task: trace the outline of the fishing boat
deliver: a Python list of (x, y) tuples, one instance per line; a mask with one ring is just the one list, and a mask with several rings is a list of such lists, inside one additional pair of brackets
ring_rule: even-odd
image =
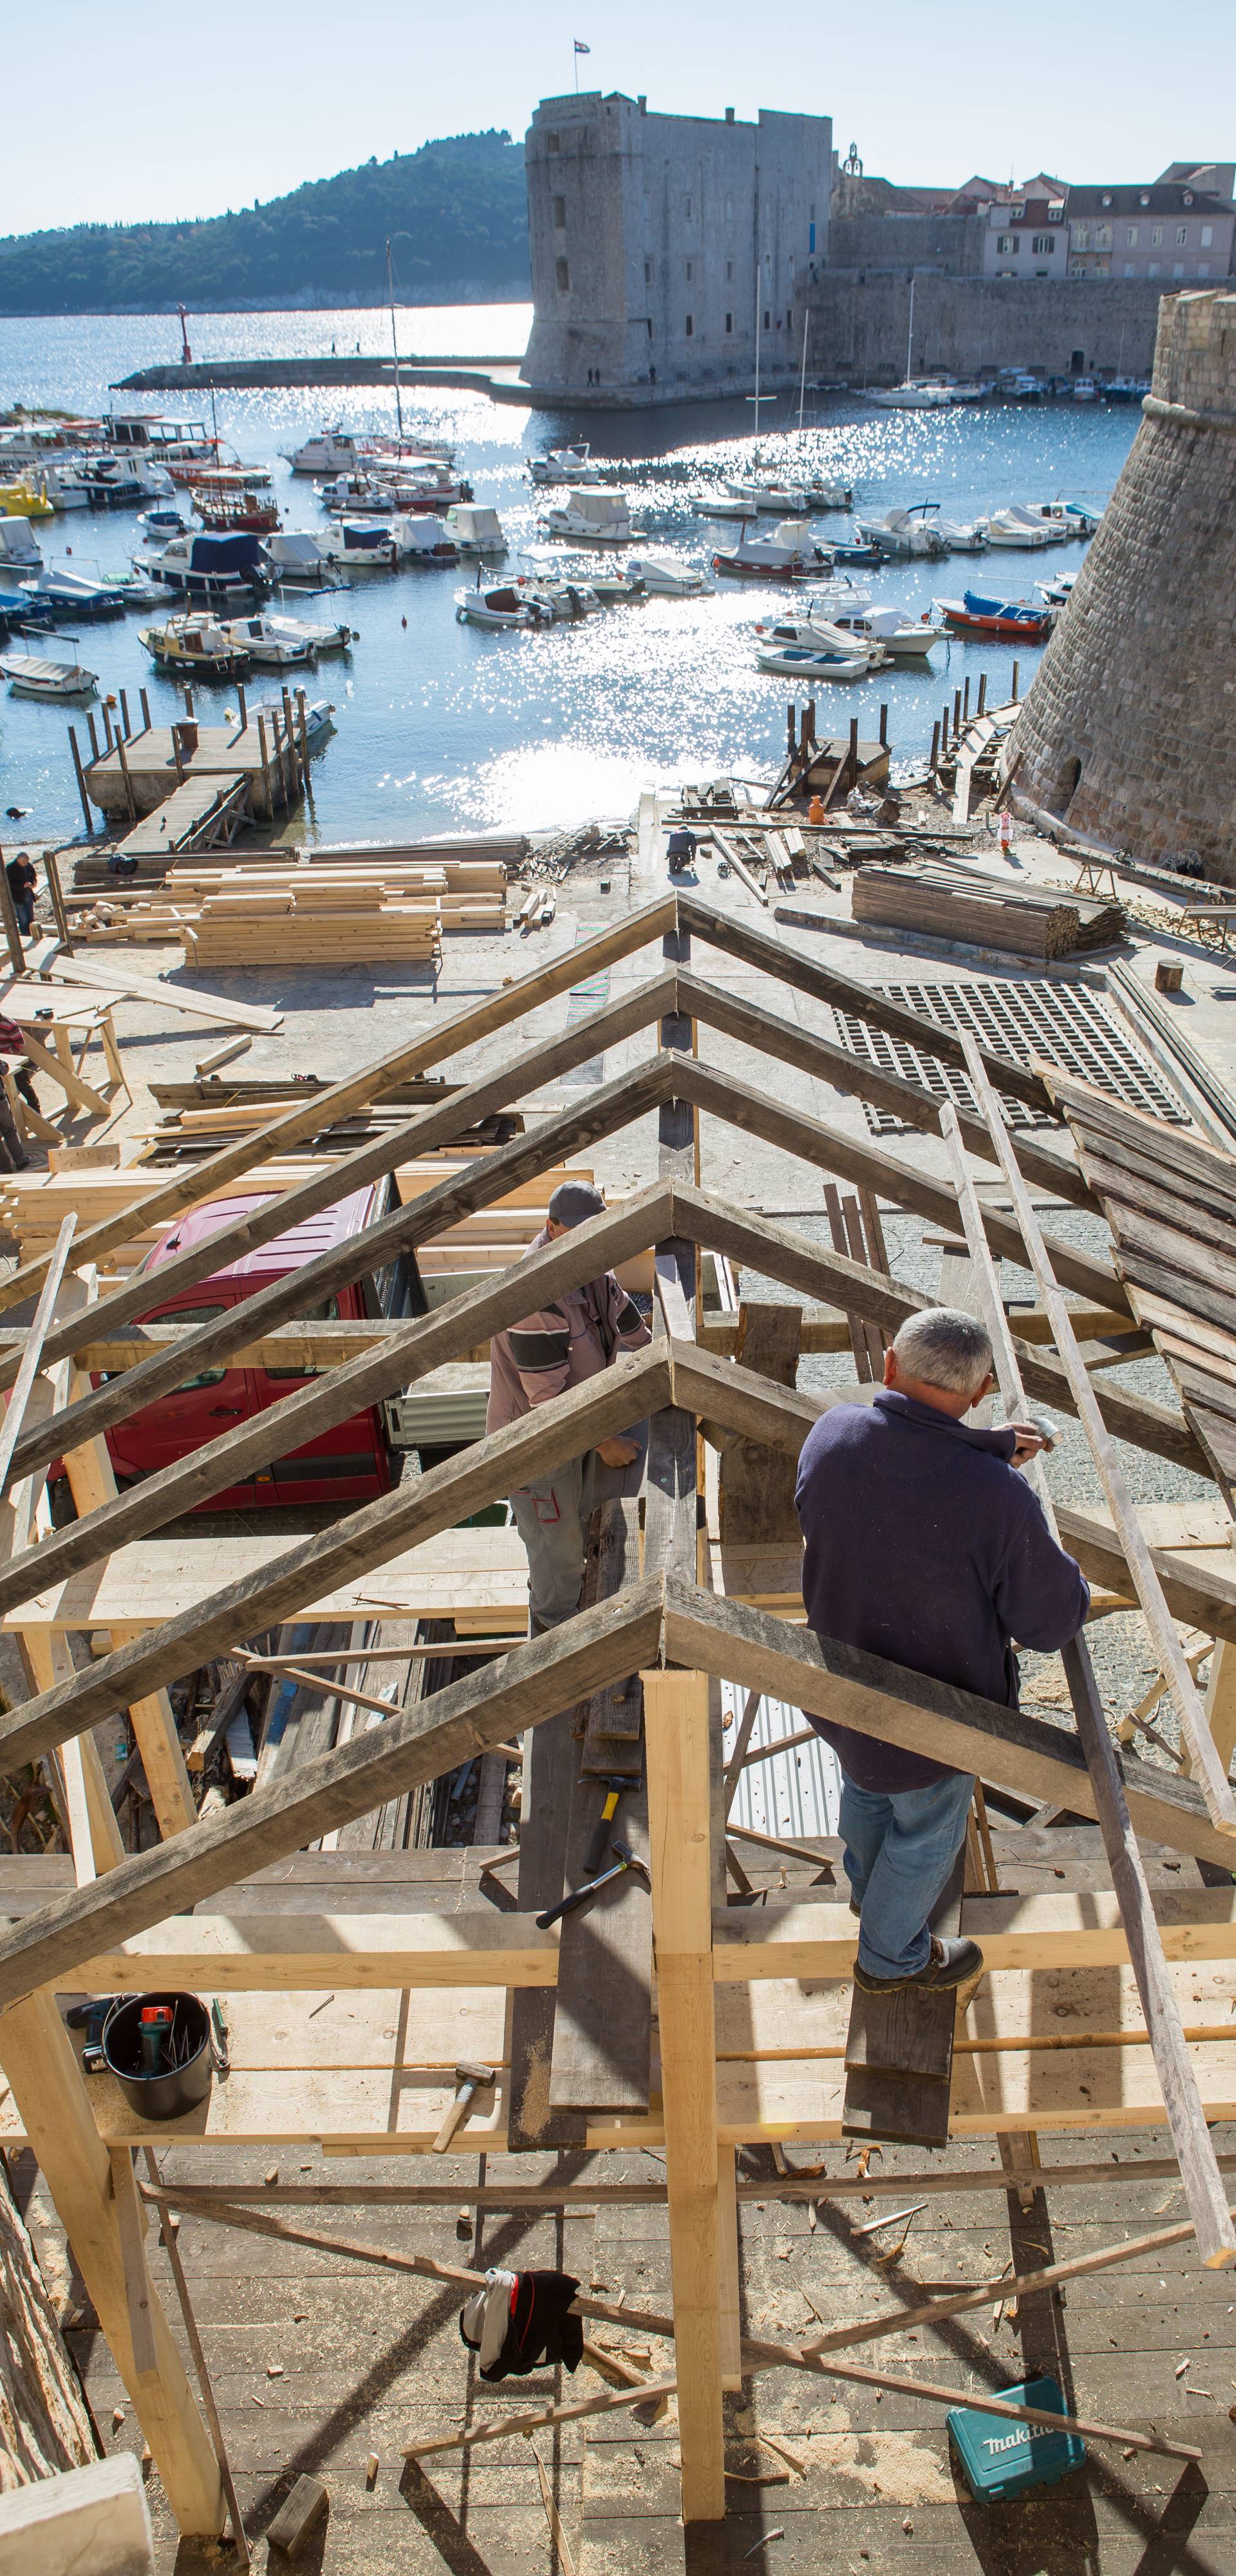
[(220, 623), (221, 635), (248, 659), (256, 663), (278, 667), (291, 667), (309, 662), (315, 649), (298, 621), (260, 613), (251, 617)]
[(33, 521), (54, 515), (52, 501), (27, 478), (0, 483), (0, 516), (21, 516)]
[(856, 519), (855, 524), (860, 537), (875, 547), (880, 558), (901, 560), (941, 558), (950, 550), (935, 521), (939, 504), (925, 502), (907, 507), (889, 509), (882, 518)]
[(397, 516), (390, 523), (390, 536), (399, 562), (422, 568), (452, 568), (459, 561), (459, 548), (438, 517), (427, 515)]
[(1029, 600), (1009, 602), (978, 595), (967, 590), (960, 601), (940, 599), (936, 603), (949, 627), (962, 632), (975, 632), (989, 637), (1032, 642), (1045, 641), (1050, 633), (1051, 619), (1046, 607)]
[(147, 456), (128, 454), (89, 455), (80, 463), (79, 476), (91, 508), (131, 505), (165, 495), (173, 489), (170, 474), (161, 463)]
[(472, 483), (453, 474), (445, 465), (428, 458), (413, 465), (376, 460), (371, 472), (377, 490), (389, 492), (397, 509), (408, 512), (442, 512), (459, 503), (470, 503), (474, 497)]
[(555, 537), (592, 544), (624, 544), (644, 539), (648, 531), (632, 528), (627, 495), (613, 491), (584, 487), (573, 490), (565, 505), (547, 510), (540, 524), (547, 533)]
[[(925, 661), (932, 648), (941, 639), (942, 629), (932, 622), (928, 612), (917, 620), (903, 609), (890, 604), (830, 608), (827, 612), (834, 626), (846, 637), (861, 640), (879, 648), (884, 659)], [(817, 604), (814, 594), (807, 604), (813, 611)]]
[(360, 440), (340, 426), (317, 432), (294, 451), (280, 451), (295, 474), (318, 475), (354, 470), (361, 458), (372, 454), (372, 442)]
[(1062, 531), (1021, 505), (1015, 504), (990, 514), (987, 523), (989, 543), (994, 547), (1005, 549), (1037, 550), (1061, 539)]
[(323, 588), (341, 587), (341, 576), (338, 566), (323, 554), (314, 534), (301, 531), (280, 531), (268, 536), (262, 550), (264, 567), (269, 577), (277, 584), (291, 583)]
[(534, 457), (529, 461), (528, 472), (534, 485), (561, 483), (596, 485), (605, 479), (606, 471), (599, 463), (591, 458), (589, 442), (582, 442), (575, 445), (550, 450), (545, 457)]
[(745, 528), (731, 553), (713, 553), (712, 570), (750, 578), (796, 581), (832, 572), (834, 558), (832, 550), (814, 544), (805, 522), (788, 520), (780, 523), (770, 535), (747, 535)]
[(327, 559), (353, 570), (394, 568), (397, 558), (396, 544), (391, 530), (372, 520), (344, 520), (322, 540), (321, 551)]
[(767, 673), (774, 673), (799, 681), (852, 681), (865, 678), (871, 666), (869, 656), (863, 651), (844, 651), (813, 644), (785, 644), (777, 643), (758, 648), (756, 657), (758, 668)]
[(172, 504), (157, 504), (141, 514), (137, 522), (143, 533), (143, 541), (148, 544), (165, 544), (174, 537), (188, 534), (187, 522)]
[(280, 513), (273, 499), (262, 497), (246, 475), (232, 468), (219, 468), (190, 488), (190, 504), (208, 530), (221, 534), (236, 529), (268, 533), (280, 527)]
[(468, 503), (458, 503), (447, 510), (445, 524), (446, 530), (460, 554), (498, 555), (507, 552), (507, 542), (499, 515), (495, 509)]
[(529, 596), (523, 584), (519, 580), (461, 590), (455, 593), (456, 620), (490, 629), (509, 629), (553, 623), (553, 610), (545, 603)]
[(176, 677), (224, 680), (243, 676), (250, 667), (251, 655), (234, 641), (227, 629), (207, 613), (192, 612), (140, 631), (140, 639), (158, 668)]
[(79, 455), (60, 458), (52, 458), (38, 467), (38, 489), (54, 512), (59, 513), (88, 507), (89, 495), (81, 479)]
[(694, 597), (713, 595), (713, 585), (702, 571), (665, 554), (653, 553), (629, 560), (627, 569), (649, 596)]
[(0, 657), (0, 674), (8, 681), (10, 694), (53, 701), (89, 696), (97, 686), (97, 676), (75, 660), (70, 662), (13, 650)]
[(1028, 505), (1030, 516), (1040, 519), (1062, 537), (1089, 538), (1097, 532), (1102, 513), (1089, 509), (1080, 503), (1058, 499)]

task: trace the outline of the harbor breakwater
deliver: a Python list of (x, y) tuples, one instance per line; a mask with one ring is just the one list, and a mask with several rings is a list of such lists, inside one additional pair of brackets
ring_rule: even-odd
[[(230, 358), (146, 366), (116, 380), (111, 389), (124, 392), (193, 392), (217, 390), (379, 386), (393, 388), (395, 360), (354, 352), (292, 357)], [(446, 359), (399, 357), (399, 386), (487, 392), (495, 399), (528, 400), (528, 389), (518, 381), (518, 360), (502, 355)]]

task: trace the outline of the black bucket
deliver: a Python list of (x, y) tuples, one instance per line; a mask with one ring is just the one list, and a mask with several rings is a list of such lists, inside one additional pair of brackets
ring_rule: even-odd
[[(208, 2012), (196, 1996), (181, 1991), (143, 1993), (115, 2003), (102, 2030), (103, 2062), (116, 2079), (130, 2108), (145, 2120), (166, 2121), (183, 2116), (207, 2096), (212, 2080), (211, 2034)], [(156, 2026), (161, 2037), (157, 2051), (143, 2048), (143, 2014), (163, 2013), (170, 2008), (171, 2026), (161, 2019)], [(144, 2053), (159, 2058), (155, 2067), (144, 2065)]]

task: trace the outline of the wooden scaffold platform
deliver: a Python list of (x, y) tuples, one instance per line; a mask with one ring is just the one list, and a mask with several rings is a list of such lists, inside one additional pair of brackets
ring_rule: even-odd
[[(456, 2135), (468, 2151), (657, 2150), (663, 2157), (673, 2293), (668, 2306), (580, 2294), (580, 2311), (673, 2338), (672, 2370), (496, 2425), (495, 2434), (677, 2392), (685, 2523), (724, 2515), (723, 2393), (772, 2368), (892, 2390), (908, 2383), (853, 2358), (877, 2326), (831, 2322), (813, 2340), (743, 2331), (735, 2153), (800, 2140), (993, 2141), (992, 2173), (1033, 2194), (1055, 2188), (1041, 2139), (1167, 2127), (1188, 2211), (1173, 2228), (924, 2305), (929, 2322), (1190, 2236), (1207, 2267), (1236, 2258), (1236, 2238), (1210, 2125), (1236, 2117), (1236, 1806), (1227, 1777), (1236, 1704), (1236, 1568), (1226, 1562), (1229, 1343), (1211, 1308), (1216, 1264), (1236, 1265), (1236, 1163), (1139, 1119), (1144, 1158), (1160, 1139), (1173, 1224), (1197, 1246), (1198, 1291), (1168, 1308), (1147, 1216), (1127, 1271), (1112, 1172), (1131, 1173), (1131, 1147), (1075, 1090), (989, 1053), (691, 896), (664, 898), (335, 1086), (241, 1134), (26, 1262), (0, 1290), (0, 1308), (43, 1291), (29, 1335), (0, 1343), (6, 1529), (0, 1615), (22, 1644), (32, 1696), (0, 1717), (0, 1767), (52, 1762), (71, 1824), (75, 1886), (12, 1913), (0, 1938), (0, 2144), (34, 2150), (182, 2531), (221, 2532), (229, 2509), (207, 2381), (200, 2410), (151, 2278), (143, 2242), (148, 2202), (296, 2241), (292, 2219), (222, 2177), (226, 2152), (282, 2141), (405, 2160), (432, 2147), (465, 2060), (494, 2068)], [(1106, 1507), (1057, 1513), (1103, 1613), (1140, 1605), (1179, 1721), (1184, 1768), (1115, 1746), (1084, 1646), (1065, 1651), (1072, 1726), (985, 1701), (807, 1630), (788, 1483), (803, 1437), (836, 1393), (798, 1390), (782, 1307), (704, 1320), (698, 1268), (710, 1254), (830, 1310), (867, 1376), (882, 1339), (932, 1302), (878, 1267), (879, 1218), (835, 1247), (701, 1185), (698, 1131), (708, 1117), (779, 1148), (828, 1181), (928, 1219), (962, 1246), (997, 1331), (1003, 1379), (1084, 1423)], [(1005, 1796), (1098, 1821), (1106, 1863), (1081, 1884), (1002, 1890), (982, 1803), (949, 1918), (983, 1942), (982, 1980), (919, 2027), (851, 1989), (856, 1923), (830, 1885), (753, 1903), (731, 1807), (761, 1695), (949, 1762)], [(243, 1548), (169, 1534), (180, 1515), (381, 1398), (398, 1394), (601, 1269), (653, 1254), (652, 1345), (313, 1535)], [(377, 1101), (616, 962), (653, 954), (618, 998), (386, 1128), (164, 1265), (167, 1297), (378, 1175), (439, 1150), (620, 1042), (647, 1036), (624, 1072), (445, 1173), (355, 1238), (200, 1325), (133, 1336), (150, 1291), (137, 1279), (100, 1293), (96, 1265), (133, 1233), (223, 1193), (360, 1103)], [(327, 1295), (650, 1115), (658, 1121), (658, 1176), (619, 1205), (419, 1317), (345, 1339), (313, 1326), (317, 1378), (118, 1495), (104, 1435), (145, 1403), (312, 1315)], [(356, 1616), (367, 1602), (435, 1616), (449, 1598), (493, 1639), (489, 1661), (206, 1819), (198, 1817), (167, 1697), (171, 1684), (292, 1618)], [(255, 1903), (253, 1875), (515, 1736), (524, 1740), (520, 1847), (454, 1910)], [(152, 2132), (106, 2075), (86, 2083), (60, 1999), (182, 1986), (226, 1997), (231, 2067), (193, 2112)], [(461, 1524), (640, 1418), (650, 1422), (644, 1498), (603, 1507), (577, 1616), (529, 1640), (508, 1533)], [(727, 989), (705, 951), (868, 1021), (970, 1075), (984, 1114), (974, 1118)], [(777, 1099), (776, 1065), (793, 1064), (947, 1142), (952, 1177), (933, 1177)], [(1132, 1511), (1114, 1442), (1206, 1477), (1216, 1497), (1203, 1548)], [(163, 1839), (136, 1856), (121, 1850), (91, 1730), (125, 1708), (141, 1752)], [(1082, 1299), (1087, 1331), (1152, 1332), (1178, 1368), (1181, 1410), (1089, 1370), (1059, 1289)], [(550, 1929), (535, 1920), (578, 1881), (612, 1779), (627, 1782), (621, 1830), (646, 1866)], [(1114, 1262), (1041, 1230), (1026, 1187), (1074, 1210), (1113, 1206)], [(1040, 1135), (1008, 1137), (993, 1091), (1086, 1126), (1081, 1169)], [(1040, 1307), (1023, 1337), (1008, 1334), (991, 1263), (1003, 1254), (1036, 1270)], [(759, 1085), (692, 1054), (701, 1026), (767, 1059)], [(1209, 1864), (1213, 1885), (1152, 1883), (1138, 1843)], [(135, 2151), (168, 2145), (209, 2159), (201, 2183), (166, 2183)], [(1082, 2422), (1095, 2441), (1198, 2456), (1154, 2429)], [(1178, 1619), (1216, 1643), (1205, 1708), (1177, 1638)], [(343, 2251), (455, 2286), (474, 2274), (348, 2242)], [(43, 1478), (64, 1457), (79, 1518), (51, 1529)], [(490, 2438), (482, 2426), (407, 2441), (410, 2456)], [(722, 1755), (721, 1685), (747, 1703), (728, 1761)], [(1004, 1174), (1004, 1203), (978, 1206), (971, 1157)], [(78, 1667), (70, 1635), (104, 1628), (112, 1648)], [(916, 2377), (912, 2389), (944, 2409), (967, 2391)], [(347, 2003), (347, 2050), (322, 1999)]]

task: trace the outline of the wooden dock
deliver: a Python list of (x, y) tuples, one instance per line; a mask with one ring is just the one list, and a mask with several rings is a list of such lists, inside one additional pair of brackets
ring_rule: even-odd
[[(189, 786), (198, 792), (210, 781), (221, 795), (220, 781), (237, 794), (243, 788), (251, 815), (265, 819), (299, 801), (308, 765), (307, 747), (298, 735), (295, 705), (290, 724), (282, 713), (260, 714), (245, 722), (210, 724), (187, 718), (172, 726), (150, 726), (125, 738), (119, 735), (82, 770), (85, 796), (108, 817), (127, 817), (136, 825), (157, 812), (175, 792)], [(144, 837), (142, 847), (148, 856), (154, 843)], [(185, 838), (178, 847), (205, 846)]]

